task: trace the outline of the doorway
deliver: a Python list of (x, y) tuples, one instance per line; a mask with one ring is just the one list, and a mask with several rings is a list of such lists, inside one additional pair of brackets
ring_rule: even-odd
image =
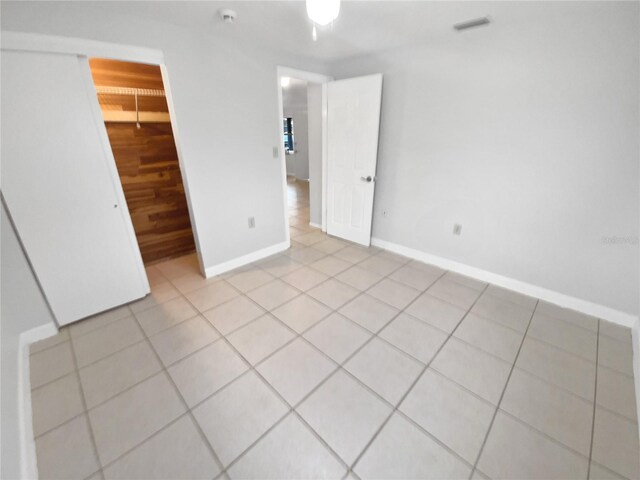
[(195, 252), (195, 241), (183, 182), (160, 66), (96, 58), (92, 58), (88, 61), (106, 129), (141, 254), (145, 265)]

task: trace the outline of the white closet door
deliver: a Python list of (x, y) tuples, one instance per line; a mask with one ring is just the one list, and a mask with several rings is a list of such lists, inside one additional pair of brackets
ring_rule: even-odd
[(11, 216), (39, 282), (59, 324), (63, 325), (137, 299), (149, 292), (148, 283), (110, 148), (92, 83), (87, 59), (73, 55), (9, 51), (2, 51), (1, 65), (2, 139), (2, 190)]
[(382, 83), (382, 74), (378, 74), (331, 82), (328, 83), (328, 157), (327, 188), (327, 233), (366, 246), (370, 245), (379, 129)]

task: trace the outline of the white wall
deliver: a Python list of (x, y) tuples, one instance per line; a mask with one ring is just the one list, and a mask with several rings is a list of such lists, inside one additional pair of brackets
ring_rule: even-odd
[(307, 90), (308, 130), (309, 159), (310, 223), (317, 225), (321, 225), (322, 221), (322, 216), (321, 212), (322, 208), (322, 84), (308, 83)]
[[(202, 259), (205, 267), (210, 267), (285, 241), (281, 161), (273, 156), (273, 147), (282, 148), (277, 121), (277, 64), (321, 72), (323, 66), (286, 55), (264, 50), (260, 46), (232, 40), (225, 35), (226, 29), (211, 27), (208, 34), (202, 35), (181, 27), (144, 19), (137, 15), (126, 15), (128, 2), (119, 3), (118, 8), (106, 2), (2, 2), (2, 29), (77, 37), (163, 50), (176, 112), (177, 132), (184, 159), (184, 174), (192, 199), (194, 223), (202, 246)], [(255, 216), (256, 229), (248, 229), (246, 219)]]
[[(638, 311), (639, 151), (639, 2), (522, 2), (517, 4), (519, 21), (505, 22), (463, 33), (454, 32), (426, 45), (332, 63), (330, 70), (336, 79), (378, 72), (384, 73), (383, 100), (373, 233), (375, 237), (635, 315)], [(530, 22), (526, 9), (549, 9), (544, 21)], [(602, 239), (614, 237), (636, 239), (631, 242), (606, 243)], [(462, 223), (462, 236), (452, 236), (453, 223)]]
[(0, 477), (4, 479), (20, 478), (20, 458), (18, 400), (18, 362), (20, 334), (31, 329), (52, 323), (53, 319), (46, 304), (9, 220), (3, 203), (0, 213), (1, 251), (0, 265), (1, 305), (0, 311), (1, 321), (1, 397), (2, 415), (0, 415), (2, 444), (1, 448)]

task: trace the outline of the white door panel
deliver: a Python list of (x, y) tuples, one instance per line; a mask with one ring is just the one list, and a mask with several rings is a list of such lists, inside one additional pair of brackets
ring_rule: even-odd
[(328, 83), (328, 123), (327, 230), (328, 234), (367, 246), (370, 244), (379, 128), (382, 85), (382, 74), (366, 76), (337, 81)]
[(8, 51), (2, 51), (2, 189), (8, 208), (26, 252), (58, 323), (63, 325), (134, 300), (148, 294), (149, 288), (141, 258), (110, 150), (104, 143), (107, 139), (99, 113), (86, 59), (74, 55)]

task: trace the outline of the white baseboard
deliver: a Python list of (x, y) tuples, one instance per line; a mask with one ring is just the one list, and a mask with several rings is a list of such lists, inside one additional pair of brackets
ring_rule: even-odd
[(56, 334), (58, 330), (54, 323), (49, 323), (22, 333), (19, 338), (18, 357), (18, 410), (21, 474), (23, 479), (38, 479), (38, 474), (35, 441), (33, 434), (33, 425), (31, 401), (30, 366), (30, 345), (38, 341), (43, 340)]
[(573, 310), (631, 328), (635, 326), (638, 320), (636, 316), (608, 307), (590, 302), (541, 287), (507, 277), (441, 257), (397, 244), (376, 238), (372, 238), (371, 244), (400, 255), (433, 265), (526, 295), (537, 298), (556, 305)]
[[(632, 329), (633, 357), (633, 367), (635, 384), (638, 418), (640, 418), (640, 319)], [(638, 425), (639, 431), (638, 431), (640, 439), (640, 421)]]
[(321, 229), (322, 227), (321, 225), (316, 223), (311, 222), (308, 224), (312, 227)]
[(220, 264), (205, 268), (205, 276), (208, 278), (221, 274), (234, 269), (276, 254), (289, 248), (290, 246), (290, 242), (282, 242), (251, 253), (228, 261)]

